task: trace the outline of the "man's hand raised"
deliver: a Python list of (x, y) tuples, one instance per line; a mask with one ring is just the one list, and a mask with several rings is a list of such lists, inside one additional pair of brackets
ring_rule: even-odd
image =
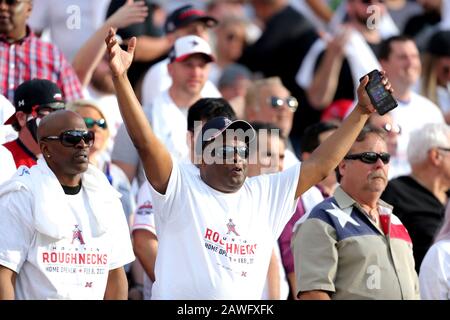
[(128, 43), (127, 51), (120, 48), (119, 44), (115, 35), (115, 31), (111, 28), (110, 29), (108, 35), (105, 40), (107, 46), (107, 50), (109, 58), (109, 62), (110, 68), (114, 77), (125, 75), (133, 60), (133, 57), (136, 46), (136, 37), (132, 37)]

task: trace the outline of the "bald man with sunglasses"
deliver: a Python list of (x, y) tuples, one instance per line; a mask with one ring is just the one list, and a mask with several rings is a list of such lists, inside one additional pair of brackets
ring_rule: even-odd
[(400, 221), (392, 212), (392, 206), (379, 199), (388, 182), (388, 173), (390, 157), (383, 131), (367, 126), (361, 132), (347, 154), (336, 169), (339, 186), (332, 197), (319, 204), (299, 220), (292, 239), (292, 246), (299, 299), (330, 300), (353, 299), (385, 299), (390, 300), (419, 299), (417, 272), (415, 272), (411, 240), (407, 231)]
[(120, 201), (120, 195), (113, 188), (103, 173), (88, 163), (89, 148), (94, 143), (94, 133), (88, 130), (82, 117), (73, 111), (60, 110), (43, 117), (37, 132), (39, 145), (44, 158), (38, 160), (36, 165), (31, 168), (21, 166), (11, 180), (0, 186), (0, 259), (0, 299), (24, 299), (28, 300), (45, 299), (127, 299), (128, 283), (123, 266), (134, 259), (127, 223)]

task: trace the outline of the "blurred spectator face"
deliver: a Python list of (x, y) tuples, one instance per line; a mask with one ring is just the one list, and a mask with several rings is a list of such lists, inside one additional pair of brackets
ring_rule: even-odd
[(226, 23), (221, 26), (217, 27), (217, 42), (216, 46), (219, 58), (225, 61), (236, 61), (241, 55), (245, 45), (246, 41), (246, 27), (244, 23), (240, 23), (236, 21), (235, 23)]
[(258, 151), (254, 154), (250, 156), (251, 160), (248, 165), (248, 177), (257, 176), (263, 174), (275, 173), (283, 170), (284, 159), (285, 155), (285, 144), (283, 140), (280, 136), (275, 133), (269, 135), (263, 130), (258, 133)]
[(209, 68), (209, 63), (202, 54), (194, 54), (182, 61), (178, 62), (176, 61), (168, 65), (168, 70), (173, 82), (172, 86), (175, 90), (179, 90), (190, 95), (197, 95), (199, 94), (208, 78)]
[(26, 21), (30, 15), (32, 8), (31, 1), (27, 0), (0, 0), (0, 34), (4, 34), (9, 38), (17, 40), (24, 36), (26, 31)]
[(440, 86), (447, 87), (450, 83), (450, 57), (439, 57), (436, 62), (435, 66), (436, 70), (437, 81)]
[(385, 6), (381, 0), (347, 0), (347, 12), (350, 18), (355, 21), (362, 25), (366, 25), (368, 18), (374, 13), (371, 11), (368, 12), (368, 7), (372, 5), (376, 5), (379, 9), (382, 15), (386, 10)]
[(107, 127), (106, 119), (102, 115), (96, 108), (88, 105), (86, 105), (76, 108), (76, 112), (82, 117), (85, 122), (87, 129), (95, 133), (95, 141), (90, 149), (91, 155), (101, 151), (105, 149), (109, 136), (109, 131)]
[[(341, 176), (342, 176), (341, 183), (346, 190), (352, 190), (356, 196), (359, 194), (365, 194), (374, 192), (381, 193), (386, 187), (388, 180), (388, 174), (389, 164), (384, 164), (379, 157), (375, 163), (367, 163), (358, 159), (348, 160), (344, 160), (340, 163), (339, 168)], [(369, 133), (364, 141), (359, 142), (355, 142), (348, 154), (349, 155), (359, 154), (365, 152), (370, 152), (383, 153), (387, 152), (387, 147), (385, 141), (379, 136), (373, 133)]]
[(223, 17), (228, 16), (245, 16), (244, 5), (245, 1), (241, 0), (216, 0), (212, 1), (208, 8), (208, 14), (220, 21)]
[(204, 22), (200, 21), (195, 21), (186, 25), (175, 30), (174, 35), (175, 33), (175, 39), (188, 35), (195, 35), (200, 37), (206, 40), (207, 41), (209, 41), (209, 38), (208, 27)]
[(398, 135), (401, 134), (401, 127), (394, 123), (392, 116), (388, 113), (382, 116), (377, 113), (373, 113), (370, 117), (369, 121), (371, 125), (386, 132), (386, 141), (389, 153), (393, 156), (396, 154), (398, 139)]
[(422, 6), (425, 11), (435, 11), (439, 12), (442, 4), (442, 0), (417, 0), (417, 4), (418, 3)]
[(250, 80), (242, 77), (236, 79), (233, 84), (219, 88), (219, 90), (222, 95), (224, 99), (229, 101), (232, 100), (237, 97), (245, 97), (247, 90), (250, 85)]
[(258, 101), (259, 107), (259, 111), (255, 113), (255, 119), (250, 120), (270, 123), (280, 128), (284, 136), (287, 137), (291, 131), (294, 114), (294, 110), (288, 106), (288, 99), (292, 98), (288, 90), (284, 86), (273, 84), (264, 86), (260, 89)]
[(391, 82), (395, 88), (396, 84), (406, 85), (411, 86), (415, 84), (421, 74), (421, 63), (419, 53), (417, 47), (413, 41), (407, 40), (409, 41), (393, 41), (390, 46), (390, 53), (387, 60), (382, 60), (381, 64), (383, 68), (387, 73)]

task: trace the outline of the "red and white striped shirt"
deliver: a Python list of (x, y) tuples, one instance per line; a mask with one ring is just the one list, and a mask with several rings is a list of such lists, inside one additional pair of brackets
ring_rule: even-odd
[(66, 101), (69, 101), (82, 98), (82, 94), (81, 85), (75, 72), (60, 50), (55, 45), (40, 40), (27, 26), (27, 36), (17, 42), (9, 43), (4, 35), (0, 35), (0, 93), (7, 97), (9, 101), (13, 101), (14, 95), (14, 91), (22, 82), (36, 78), (49, 80), (55, 82), (61, 90)]

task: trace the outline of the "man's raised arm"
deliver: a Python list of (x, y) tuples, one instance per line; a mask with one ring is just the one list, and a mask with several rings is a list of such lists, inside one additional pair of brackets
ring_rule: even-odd
[[(369, 117), (375, 110), (365, 90), (365, 86), (369, 80), (367, 75), (361, 82), (357, 90), (358, 102), (355, 108), (347, 118), (343, 122), (338, 129), (315, 150), (308, 159), (303, 162), (297, 187), (296, 194), (296, 198), (311, 187), (325, 178), (331, 171), (335, 169), (350, 149)], [(383, 82), (386, 89), (392, 92), (391, 86), (389, 82), (382, 71), (383, 77)]]
[(109, 57), (109, 63), (112, 71), (114, 84), (121, 114), (125, 124), (128, 133), (140, 156), (147, 178), (155, 190), (160, 193), (164, 194), (166, 190), (173, 165), (171, 157), (168, 151), (154, 133), (147, 119), (127, 77), (127, 71), (133, 59), (133, 56), (136, 45), (136, 38), (134, 37), (129, 41), (127, 52), (121, 49), (116, 39), (114, 30), (110, 29), (107, 37), (105, 40)]

